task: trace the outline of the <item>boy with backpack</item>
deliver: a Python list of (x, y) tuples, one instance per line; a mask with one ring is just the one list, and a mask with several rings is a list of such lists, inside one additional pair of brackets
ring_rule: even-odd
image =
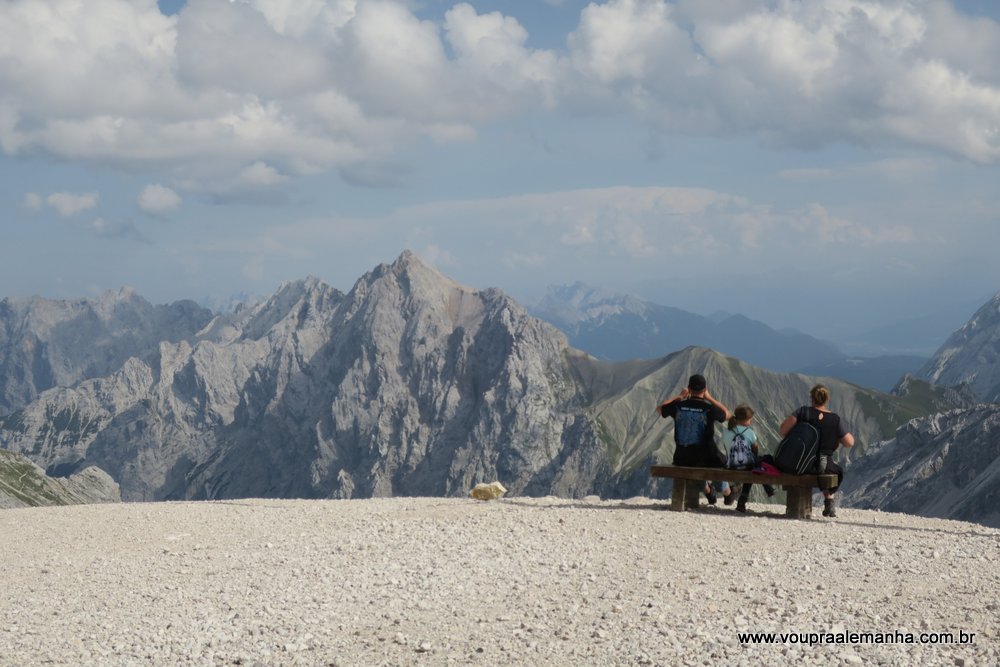
[[(727, 463), (727, 469), (748, 470), (755, 468), (761, 461), (757, 436), (751, 426), (754, 412), (749, 406), (742, 404), (737, 406), (728, 421), (727, 428), (724, 434), (724, 443), (728, 452)], [(737, 504), (737, 512), (747, 513), (746, 505), (748, 501), (752, 484), (744, 482)], [(765, 484), (764, 489), (769, 497), (773, 496), (775, 491), (773, 486)], [(727, 500), (726, 504), (730, 504), (732, 493)]]

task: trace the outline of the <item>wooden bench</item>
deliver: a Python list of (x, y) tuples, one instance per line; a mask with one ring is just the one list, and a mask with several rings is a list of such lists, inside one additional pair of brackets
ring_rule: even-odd
[(748, 471), (713, 468), (653, 465), (650, 472), (653, 477), (669, 478), (673, 479), (673, 487), (671, 508), (680, 511), (697, 508), (704, 483), (709, 480), (742, 483), (766, 484), (783, 487), (787, 494), (786, 505), (786, 517), (805, 519), (811, 518), (812, 504), (812, 489), (817, 488), (824, 489), (836, 486), (837, 475), (829, 474), (796, 475), (784, 474), (778, 476), (757, 474)]

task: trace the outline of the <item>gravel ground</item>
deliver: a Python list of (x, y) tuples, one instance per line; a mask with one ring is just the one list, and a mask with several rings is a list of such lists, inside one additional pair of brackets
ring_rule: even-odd
[[(688, 513), (665, 511), (666, 503), (643, 498), (619, 501), (510, 498), (497, 501), (417, 498), (346, 501), (251, 500), (222, 502), (128, 504), (4, 510), (0, 513), (2, 584), (0, 591), (0, 664), (5, 665), (718, 665), (851, 664), (1000, 665), (1000, 531), (972, 524), (858, 510), (841, 510), (837, 520), (787, 521), (762, 504), (746, 517), (721, 506)], [(972, 644), (740, 644), (738, 631), (814, 633), (976, 633)]]

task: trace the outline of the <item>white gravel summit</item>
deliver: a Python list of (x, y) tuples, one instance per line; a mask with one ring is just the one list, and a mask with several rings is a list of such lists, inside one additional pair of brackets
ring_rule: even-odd
[[(622, 501), (546, 499), (497, 500), (409, 498), (338, 501), (264, 500), (106, 505), (4, 510), (0, 513), (2, 584), (0, 591), (0, 665), (768, 665), (993, 665), (1000, 664), (1000, 531), (966, 523), (847, 509), (835, 520), (792, 521), (765, 512), (744, 516), (720, 507), (685, 513), (664, 511), (665, 502), (641, 498)], [(972, 644), (803, 643), (807, 634), (896, 633), (976, 633)], [(740, 644), (739, 632), (801, 632), (798, 643)]]

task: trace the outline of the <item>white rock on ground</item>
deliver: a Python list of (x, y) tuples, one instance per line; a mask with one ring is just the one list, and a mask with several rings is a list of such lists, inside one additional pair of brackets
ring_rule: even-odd
[[(509, 498), (491, 503), (431, 498), (320, 501), (260, 500), (15, 509), (0, 512), (2, 586), (0, 590), (0, 665), (634, 665), (848, 665), (852, 664), (993, 665), (1000, 663), (1000, 531), (966, 523), (847, 509), (835, 520), (794, 521), (767, 514), (743, 516), (723, 507), (682, 514), (664, 510), (664, 502), (640, 498), (622, 501)], [(742, 645), (736, 635), (741, 632), (976, 632), (974, 643), (965, 645)]]

